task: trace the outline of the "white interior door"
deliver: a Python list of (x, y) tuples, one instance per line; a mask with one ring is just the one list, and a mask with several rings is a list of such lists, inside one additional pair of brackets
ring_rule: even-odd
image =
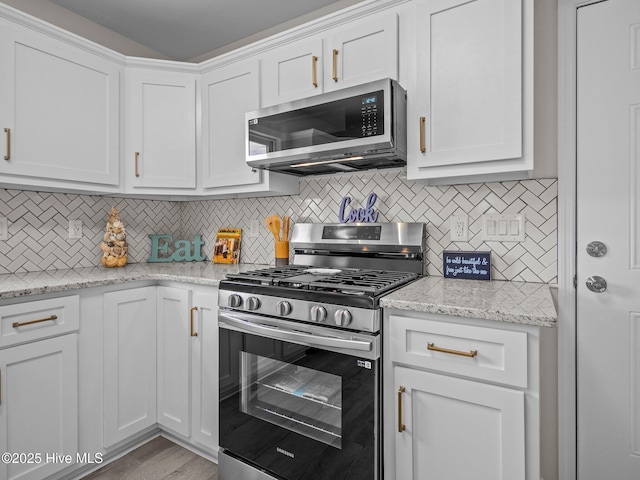
[[(579, 480), (623, 479), (640, 479), (640, 0), (608, 0), (580, 8), (578, 12), (577, 223), (577, 448)], [(594, 276), (605, 278), (607, 284), (605, 292), (597, 293), (587, 289), (587, 279)], [(608, 251), (602, 256), (591, 256), (586, 250), (589, 242), (601, 241)]]

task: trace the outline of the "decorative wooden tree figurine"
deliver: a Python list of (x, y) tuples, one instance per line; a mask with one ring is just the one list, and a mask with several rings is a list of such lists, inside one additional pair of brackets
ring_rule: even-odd
[(126, 242), (126, 234), (124, 225), (120, 218), (120, 214), (116, 208), (112, 206), (109, 216), (104, 237), (100, 247), (103, 253), (101, 261), (103, 266), (110, 267), (122, 267), (127, 264), (127, 256), (128, 246)]

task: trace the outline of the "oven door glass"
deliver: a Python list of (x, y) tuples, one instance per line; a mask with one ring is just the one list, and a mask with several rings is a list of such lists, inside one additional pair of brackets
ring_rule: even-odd
[(342, 380), (340, 376), (247, 352), (240, 352), (240, 384), (241, 398), (240, 411), (334, 447), (341, 448), (342, 442)]
[[(221, 377), (220, 420), (220, 445), (228, 453), (248, 463), (289, 480), (300, 479), (311, 480), (330, 479), (369, 480), (378, 478), (379, 444), (379, 361), (366, 359), (241, 332), (221, 329), (220, 361)], [(232, 383), (227, 378), (222, 385), (223, 371), (238, 376)]]

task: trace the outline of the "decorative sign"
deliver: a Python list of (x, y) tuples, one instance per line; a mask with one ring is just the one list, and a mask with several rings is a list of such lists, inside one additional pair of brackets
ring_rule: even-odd
[(372, 192), (367, 198), (366, 203), (366, 207), (355, 209), (351, 207), (347, 215), (346, 210), (351, 201), (351, 197), (345, 196), (340, 203), (339, 216), (339, 221), (342, 223), (377, 223), (379, 213), (374, 210), (373, 206), (377, 199), (377, 195)]
[(159, 234), (157, 235), (148, 235), (151, 239), (151, 257), (146, 261), (150, 263), (159, 262), (190, 261), (203, 261), (207, 258), (200, 252), (204, 243), (201, 239), (201, 235), (195, 235), (192, 243), (186, 240), (179, 240), (174, 243), (175, 251), (169, 256), (169, 246), (173, 241), (173, 235), (167, 234)]
[(451, 251), (443, 251), (443, 270), (445, 278), (469, 279), (482, 280), (491, 280), (491, 252), (473, 252)]

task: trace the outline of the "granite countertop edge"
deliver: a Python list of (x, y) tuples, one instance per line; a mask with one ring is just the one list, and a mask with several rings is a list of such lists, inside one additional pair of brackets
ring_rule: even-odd
[(438, 314), (548, 327), (557, 327), (557, 314), (551, 293), (549, 284), (525, 282), (502, 281), (498, 280), (488, 281), (445, 279), (441, 277), (427, 276), (393, 292), (380, 300), (381, 307), (408, 311)]
[[(557, 315), (548, 284), (523, 282), (499, 281), (488, 282), (468, 280), (447, 279), (437, 276), (426, 276), (381, 298), (380, 303), (381, 307), (401, 310), (551, 327), (557, 326)], [(121, 268), (91, 267), (0, 275), (0, 300), (104, 286), (109, 286), (141, 281), (165, 281), (218, 287), (220, 281), (228, 274), (270, 267), (262, 264), (215, 265), (210, 262), (177, 262), (173, 263), (144, 263), (130, 264)]]
[(220, 281), (228, 274), (268, 267), (262, 264), (216, 265), (210, 262), (184, 262), (180, 263), (145, 263), (129, 264), (122, 268), (88, 267), (0, 275), (0, 299), (23, 297), (27, 296), (76, 290), (87, 288), (123, 284), (141, 281), (167, 281), (212, 286), (218, 286)]

